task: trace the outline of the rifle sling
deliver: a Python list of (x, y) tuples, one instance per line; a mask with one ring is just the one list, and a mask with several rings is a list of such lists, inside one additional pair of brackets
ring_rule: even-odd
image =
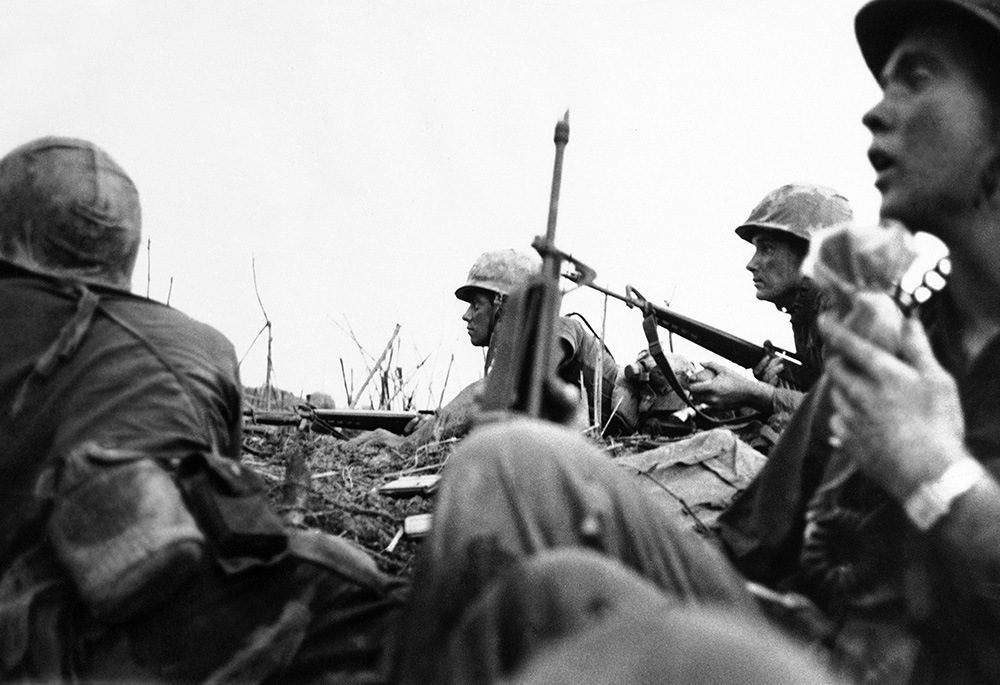
[(643, 323), (643, 328), (648, 344), (648, 351), (664, 375), (671, 388), (695, 413), (698, 419), (712, 427), (721, 426), (736, 427), (745, 425), (758, 418), (757, 414), (729, 419), (719, 419), (708, 415), (698, 408), (681, 384), (664, 353), (659, 337), (657, 320), (653, 312), (644, 314)]

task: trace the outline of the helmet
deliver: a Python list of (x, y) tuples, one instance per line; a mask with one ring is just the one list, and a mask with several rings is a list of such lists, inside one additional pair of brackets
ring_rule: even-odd
[(892, 51), (914, 21), (918, 19), (938, 18), (971, 20), (993, 39), (1000, 39), (1000, 3), (996, 0), (874, 0), (861, 8), (855, 19), (855, 32), (864, 59), (869, 68), (877, 78)]
[(475, 290), (485, 290), (505, 295), (527, 282), (529, 278), (540, 271), (540, 260), (532, 255), (519, 252), (512, 249), (485, 252), (479, 256), (469, 271), (466, 284), (458, 288), (454, 293), (459, 300), (470, 301)]
[(85, 140), (46, 136), (15, 149), (0, 160), (0, 260), (39, 273), (69, 277), (88, 283), (128, 290), (140, 242), (141, 216), (137, 190), (127, 174), (102, 149)]
[(770, 192), (754, 209), (745, 222), (735, 229), (738, 236), (751, 243), (758, 230), (765, 229), (786, 233), (808, 242), (817, 230), (853, 221), (853, 213), (847, 199), (830, 188), (809, 184), (788, 184)]

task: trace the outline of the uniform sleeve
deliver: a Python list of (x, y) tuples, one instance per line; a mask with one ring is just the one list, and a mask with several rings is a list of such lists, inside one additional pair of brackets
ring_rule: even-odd
[(974, 602), (991, 615), (995, 624), (1000, 626), (1000, 524), (1000, 459), (994, 459), (986, 464), (989, 476), (981, 479), (973, 488), (956, 499), (951, 510), (929, 533), (932, 544), (936, 546), (940, 558), (947, 560), (951, 568), (950, 576), (955, 592), (972, 597)]
[(231, 366), (232, 370), (223, 392), (225, 399), (225, 405), (230, 409), (226, 418), (228, 428), (229, 444), (230, 453), (234, 454), (237, 459), (241, 456), (242, 448), (242, 431), (243, 389), (239, 374), (239, 368), (234, 351), (231, 347)]
[(579, 322), (567, 317), (560, 317), (558, 324), (558, 333), (559, 347), (561, 354), (558, 367), (561, 371), (569, 368), (576, 357), (581, 345), (581, 337), (583, 333), (582, 326)]
[(802, 391), (790, 388), (775, 388), (772, 397), (772, 405), (771, 414), (786, 413), (792, 414), (802, 402), (805, 394)]

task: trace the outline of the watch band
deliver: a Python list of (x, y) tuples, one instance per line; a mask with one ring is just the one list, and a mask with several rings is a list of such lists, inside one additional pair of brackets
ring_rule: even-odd
[(972, 458), (964, 458), (950, 466), (935, 480), (921, 484), (904, 504), (904, 509), (908, 517), (919, 530), (927, 531), (940, 519), (949, 512), (954, 500), (971, 489), (986, 472), (979, 462)]

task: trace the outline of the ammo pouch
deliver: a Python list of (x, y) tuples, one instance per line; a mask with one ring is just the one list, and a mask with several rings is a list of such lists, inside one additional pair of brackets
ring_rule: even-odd
[(81, 599), (95, 617), (108, 622), (125, 621), (167, 598), (195, 573), (201, 561), (205, 539), (188, 510), (170, 473), (154, 459), (141, 452), (104, 448), (94, 443), (85, 443), (71, 453), (64, 465), (53, 494), (53, 509), (47, 525), (47, 532), (58, 557), (73, 580)]
[(288, 535), (281, 520), (269, 504), (261, 481), (252, 471), (233, 460), (214, 453), (198, 453), (185, 458), (178, 469), (178, 482), (189, 504), (190, 508), (208, 539), (220, 565), (226, 572), (237, 572), (247, 567), (276, 560), (284, 554), (288, 546)]

